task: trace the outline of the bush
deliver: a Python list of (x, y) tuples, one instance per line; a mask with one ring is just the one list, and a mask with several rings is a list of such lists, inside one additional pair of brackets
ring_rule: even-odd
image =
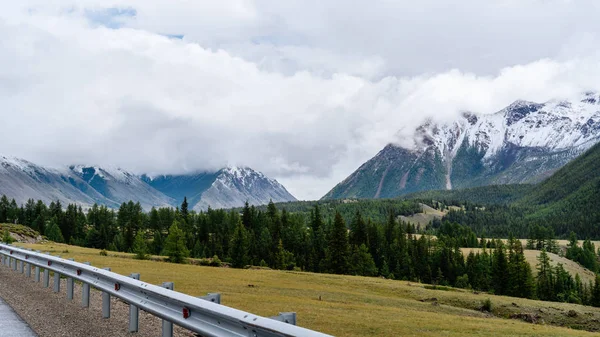
[(468, 275), (466, 274), (462, 275), (464, 276), (458, 276), (456, 280), (455, 287), (460, 288), (464, 288), (462, 289), (468, 288), (470, 287)]
[(222, 262), (217, 255), (214, 255), (211, 261), (210, 266), (219, 267), (223, 266), (222, 265)]
[(104, 250), (101, 250), (99, 254), (102, 256), (108, 256), (107, 251), (103, 249)]
[(487, 300), (482, 301), (482, 303), (481, 310), (483, 311), (492, 312), (492, 303), (490, 298), (485, 299)]
[(14, 240), (10, 234), (8, 230), (5, 230), (3, 236), (2, 241), (6, 243), (7, 244), (11, 244), (15, 241)]
[(66, 249), (61, 252), (63, 253), (69, 253), (69, 251), (70, 250)]

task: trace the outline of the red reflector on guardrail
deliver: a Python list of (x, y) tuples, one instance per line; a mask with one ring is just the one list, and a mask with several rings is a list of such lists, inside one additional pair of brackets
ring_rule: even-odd
[(115, 291), (119, 291), (120, 289), (120, 285), (119, 283), (115, 283), (114, 287)]
[(52, 265), (52, 261), (48, 261), (48, 266), (51, 266)]
[(29, 255), (26, 255), (25, 258), (28, 259), (29, 257)]
[(185, 307), (183, 309), (183, 318), (186, 319), (190, 317), (190, 309), (189, 309)]
[(79, 269), (78, 268), (76, 272), (78, 276), (81, 275), (82, 271)]
[(13, 251), (10, 251), (11, 256), (13, 253)]

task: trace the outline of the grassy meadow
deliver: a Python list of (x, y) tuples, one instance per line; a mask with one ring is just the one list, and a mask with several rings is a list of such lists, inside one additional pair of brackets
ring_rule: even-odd
[[(133, 259), (131, 254), (108, 252), (108, 256), (101, 256), (98, 250), (52, 243), (19, 245), (83, 262), (88, 261), (99, 267), (111, 267), (113, 271), (125, 275), (138, 271), (143, 281), (154, 284), (170, 281), (175, 282), (175, 290), (196, 296), (204, 295), (209, 292), (221, 292), (224, 305), (266, 316), (270, 316), (287, 311), (298, 312), (298, 325), (337, 336), (556, 336), (592, 336), (593, 333), (577, 329), (600, 330), (600, 309), (578, 305), (538, 301), (491, 295), (450, 288), (434, 289), (430, 286), (413, 283), (375, 278), (267, 270), (249, 270), (171, 264), (165, 262)], [(533, 317), (538, 324), (527, 323), (520, 319), (507, 319), (516, 314)], [(482, 302), (489, 298), (492, 303), (492, 313), (481, 312)]]

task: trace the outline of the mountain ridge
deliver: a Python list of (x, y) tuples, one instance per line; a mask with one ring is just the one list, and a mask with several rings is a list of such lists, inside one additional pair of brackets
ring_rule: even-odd
[(0, 193), (15, 199), (22, 204), (30, 198), (47, 202), (58, 200), (65, 204), (74, 203), (88, 207), (96, 203), (116, 208), (122, 203), (132, 200), (140, 203), (143, 208), (147, 210), (153, 207), (179, 206), (186, 196), (191, 208), (199, 211), (209, 208), (229, 208), (242, 206), (245, 201), (255, 205), (267, 204), (270, 200), (277, 202), (297, 200), (279, 182), (247, 167), (227, 167), (215, 172), (201, 172), (179, 175), (166, 175), (151, 177), (145, 174), (137, 175), (121, 168), (81, 165), (71, 165), (59, 168), (49, 168), (15, 157), (0, 156)]
[(327, 193), (322, 199), (357, 197), (362, 198), (394, 197), (426, 190), (464, 188), (497, 184), (538, 183), (600, 141), (600, 95), (588, 91), (573, 102), (554, 100), (543, 103), (518, 100), (501, 110), (491, 114), (477, 114), (466, 112), (453, 122), (437, 124), (430, 120), (417, 128), (412, 140), (414, 144), (411, 148), (389, 144), (371, 159), (360, 166), (357, 170)]

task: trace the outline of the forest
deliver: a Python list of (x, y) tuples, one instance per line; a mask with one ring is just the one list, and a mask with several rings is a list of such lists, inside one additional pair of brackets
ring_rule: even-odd
[[(153, 208), (146, 214), (138, 202), (123, 203), (117, 211), (95, 205), (85, 212), (80, 206), (68, 205), (64, 211), (59, 201), (48, 204), (30, 199), (23, 207), (3, 196), (0, 200), (0, 222), (17, 222), (31, 227), (53, 241), (113, 251), (132, 252), (139, 258), (145, 258), (150, 254), (167, 256), (170, 262), (184, 263), (190, 258), (209, 260), (215, 265), (225, 263), (234, 268), (259, 266), (277, 269), (368, 276), (380, 276), (390, 279), (407, 280), (431, 284), (437, 287), (453, 286), (504, 295), (595, 305), (600, 305), (600, 281), (584, 284), (577, 274), (574, 278), (560, 264), (555, 267), (550, 264), (546, 251), (554, 249), (551, 239), (543, 238), (531, 241), (540, 251), (536, 277), (525, 259), (520, 241), (511, 238), (506, 244), (499, 240), (478, 239), (471, 227), (448, 221), (441, 222), (434, 232), (438, 237), (417, 233), (414, 226), (397, 220), (399, 215), (407, 215), (415, 211), (414, 202), (399, 201), (370, 201), (369, 206), (378, 205), (369, 212), (365, 212), (366, 206), (342, 207), (343, 213), (335, 209), (324, 211), (318, 203), (291, 211), (271, 203), (265, 207), (258, 208), (249, 205), (237, 210), (209, 210), (200, 212), (189, 211), (186, 200), (177, 208)], [(589, 259), (589, 249), (572, 248), (567, 254), (574, 259)], [(480, 251), (469, 253), (465, 258), (460, 247), (482, 247)], [(382, 221), (379, 213), (394, 202), (395, 206), (387, 208), (387, 217)], [(363, 216), (362, 212), (379, 215), (372, 218)]]

